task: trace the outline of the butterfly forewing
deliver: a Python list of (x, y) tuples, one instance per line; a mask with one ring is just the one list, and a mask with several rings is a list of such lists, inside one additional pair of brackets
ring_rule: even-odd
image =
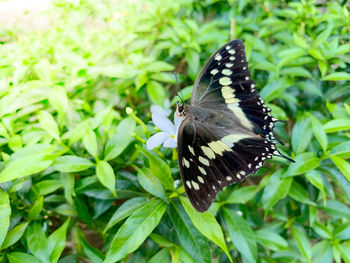
[(234, 40), (223, 46), (211, 56), (197, 77), (191, 99), (191, 105), (185, 107), (185, 119), (178, 130), (178, 154), (180, 170), (186, 192), (193, 206), (199, 211), (206, 211), (219, 191), (229, 184), (240, 182), (263, 166), (264, 161), (274, 155), (285, 157), (276, 148), (272, 131), (275, 121), (269, 113), (270, 112), (256, 91), (255, 84), (251, 79), (245, 55), (244, 46), (242, 40)]

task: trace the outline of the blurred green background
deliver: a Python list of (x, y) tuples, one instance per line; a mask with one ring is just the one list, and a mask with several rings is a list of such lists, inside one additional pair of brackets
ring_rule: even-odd
[[(3, 15), (0, 27), (0, 262), (129, 262), (145, 263), (168, 262), (313, 262), (350, 262), (350, 81), (350, 26), (349, 3), (345, 1), (290, 1), (142, 0), (61, 0), (53, 2), (39, 14), (19, 16), (22, 22), (4, 23)], [(150, 109), (153, 104), (164, 107), (168, 98), (174, 107), (176, 88), (175, 71), (178, 75), (185, 99), (189, 99), (195, 78), (207, 58), (231, 38), (244, 39), (252, 79), (275, 117), (285, 121), (277, 125), (274, 132), (285, 144), (278, 149), (295, 159), (292, 163), (276, 158), (265, 163), (265, 167), (241, 184), (229, 186), (218, 195), (209, 212), (200, 214), (190, 206), (179, 178), (176, 151), (160, 147), (152, 151), (146, 150), (145, 141), (158, 130), (152, 123)], [(38, 27), (29, 22), (35, 19), (41, 19)]]

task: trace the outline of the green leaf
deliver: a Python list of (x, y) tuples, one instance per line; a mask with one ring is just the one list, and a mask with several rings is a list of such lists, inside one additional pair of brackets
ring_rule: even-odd
[(92, 219), (88, 209), (88, 207), (84, 200), (81, 196), (77, 196), (74, 200), (74, 204), (76, 211), (78, 215), (82, 220), (84, 222), (87, 224), (91, 224)]
[(349, 218), (350, 216), (350, 208), (346, 205), (345, 204), (335, 200), (327, 200), (326, 206), (318, 206), (320, 207), (318, 208), (323, 210), (330, 215), (336, 218)]
[(198, 231), (185, 211), (181, 204), (178, 200), (172, 200), (171, 202), (169, 215), (173, 223), (178, 237), (182, 247), (198, 262), (208, 263), (212, 262), (212, 257), (207, 239)]
[(342, 261), (343, 259), (345, 263), (350, 263), (350, 248), (348, 246), (344, 246), (344, 245), (340, 243), (336, 243), (335, 245), (334, 243), (334, 248), (341, 254), (342, 258)]
[(330, 156), (330, 158), (342, 173), (347, 179), (349, 182), (350, 180), (350, 165), (347, 161), (342, 158), (338, 156)]
[(321, 238), (326, 239), (332, 239), (333, 237), (331, 232), (326, 226), (319, 222), (315, 222), (312, 226), (312, 228)]
[(220, 226), (213, 215), (209, 211), (203, 212), (205, 213), (200, 213), (194, 209), (192, 205), (189, 202), (187, 198), (180, 196), (181, 203), (186, 211), (195, 227), (206, 237), (212, 241), (220, 247), (226, 254), (232, 263), (232, 260), (227, 248), (222, 230)]
[(44, 196), (56, 191), (57, 190), (61, 188), (62, 188), (62, 184), (60, 180), (56, 180), (52, 179), (53, 180), (42, 180), (35, 185), (35, 186), (38, 191), (38, 195), (40, 195)]
[(138, 146), (136, 146), (139, 151), (147, 157), (148, 157), (150, 168), (153, 175), (157, 177), (165, 188), (173, 191), (174, 189), (174, 181), (171, 175), (171, 173), (170, 168), (168, 164), (158, 157), (152, 154), (146, 150)]
[(145, 70), (152, 72), (172, 71), (174, 70), (174, 66), (170, 64), (163, 61), (154, 61), (156, 62), (149, 63), (149, 64), (145, 66)]
[(286, 179), (281, 178), (281, 171), (276, 171), (270, 178), (268, 183), (264, 189), (262, 197), (262, 204), (264, 209), (268, 211), (269, 210), (280, 200), (284, 198), (286, 196), (293, 181), (293, 178), (284, 178)]
[(0, 217), (0, 249), (2, 244), (5, 239), (8, 229), (10, 225), (10, 221), (11, 209), (9, 197), (7, 193), (1, 190), (1, 187), (0, 190), (0, 212), (1, 210)]
[(149, 263), (155, 263), (166, 262), (170, 262), (170, 257), (169, 250), (168, 248), (164, 248), (160, 250), (159, 250), (156, 254), (152, 256), (148, 262)]
[(32, 208), (29, 210), (28, 215), (29, 219), (33, 220), (34, 219), (39, 215), (42, 210), (43, 206), (43, 196), (40, 196), (36, 201)]
[(17, 135), (15, 135), (11, 137), (8, 140), (8, 145), (10, 149), (14, 151), (18, 151), (18, 150), (22, 149), (22, 140), (21, 136)]
[(85, 255), (89, 258), (91, 262), (96, 263), (102, 263), (103, 261), (104, 255), (101, 251), (90, 244), (86, 239), (83, 233), (80, 229), (76, 230), (75, 229), (75, 234), (77, 234), (77, 236), (80, 242), (80, 246)]
[(311, 205), (317, 205), (312, 201), (311, 201), (309, 196), (307, 192), (302, 185), (295, 181), (294, 180), (290, 188), (289, 189), (288, 195), (294, 199), (295, 200), (299, 202)]
[(281, 80), (277, 80), (269, 83), (261, 90), (260, 95), (266, 102), (268, 102), (280, 96), (288, 87), (285, 82)]
[(255, 235), (257, 240), (260, 244), (262, 246), (275, 251), (283, 250), (287, 250), (288, 248), (288, 243), (283, 237), (276, 233), (267, 229), (256, 230)]
[(148, 192), (162, 199), (166, 198), (164, 190), (162, 185), (160, 181), (157, 177), (152, 174), (151, 170), (147, 168), (143, 168), (138, 171), (138, 173), (137, 177), (139, 182), (144, 189)]
[(295, 125), (294, 124), (292, 135), (292, 144), (293, 150), (296, 154), (304, 152), (307, 147), (308, 146), (312, 136), (312, 130), (310, 126), (310, 119), (305, 117), (299, 119)]
[(191, 78), (195, 78), (198, 73), (200, 70), (200, 57), (198, 52), (192, 49), (188, 49), (186, 53), (186, 58), (189, 69), (189, 72), (188, 72), (191, 77)]
[(163, 236), (162, 236), (158, 234), (152, 233), (151, 235), (150, 233), (150, 238), (161, 247), (168, 247), (168, 248), (172, 247), (176, 247), (177, 245), (171, 242)]
[(304, 258), (307, 262), (311, 262), (311, 247), (306, 235), (305, 234), (305, 233), (298, 228), (294, 226), (292, 226), (292, 232), (295, 239), (297, 243), (298, 247)]
[(63, 120), (63, 116), (64, 118), (67, 114), (67, 110), (69, 103), (69, 102), (66, 91), (63, 87), (59, 86), (54, 86), (48, 91), (48, 95), (49, 101), (52, 107), (58, 112), (60, 124)]
[(18, 151), (11, 156), (10, 160), (0, 174), (0, 183), (1, 183), (31, 175), (42, 171), (47, 168), (52, 164), (52, 160), (49, 159), (48, 156), (54, 150), (54, 146), (40, 145), (30, 145)]
[(45, 262), (50, 263), (50, 258), (48, 246), (48, 241), (46, 236), (43, 230), (41, 225), (37, 222), (33, 222), (28, 228), (26, 234), (28, 247), (33, 254), (42, 262), (47, 263)]
[(255, 235), (250, 226), (242, 217), (238, 215), (236, 211), (231, 209), (223, 209), (223, 214), (226, 226), (229, 234), (233, 243), (238, 250), (245, 259), (249, 262), (257, 262), (257, 247)]
[(29, 223), (30, 222), (28, 222), (18, 225), (10, 230), (7, 234), (2, 244), (2, 247), (0, 248), (4, 249), (16, 243), (23, 235)]
[(98, 151), (98, 147), (97, 143), (96, 134), (92, 131), (94, 130), (88, 129), (87, 133), (86, 134), (83, 138), (83, 142), (84, 146), (89, 153), (96, 159), (97, 159)]
[(166, 97), (165, 93), (164, 88), (159, 82), (155, 81), (149, 81), (147, 84), (147, 89), (148, 95), (151, 100), (154, 104), (163, 105), (164, 102)]
[(308, 172), (305, 175), (308, 181), (317, 188), (321, 191), (324, 202), (325, 205), (326, 203), (326, 195), (324, 185), (321, 176), (318, 171), (312, 170)]
[(346, 222), (339, 225), (335, 228), (334, 233), (335, 237), (341, 240), (346, 240), (350, 239), (350, 222)]
[(47, 84), (51, 84), (52, 80), (52, 75), (50, 62), (46, 59), (40, 59), (36, 65), (35, 63), (34, 69), (39, 78)]
[(315, 48), (312, 48), (308, 50), (310, 55), (315, 58), (319, 60), (325, 60), (325, 59), (320, 50)]
[(101, 75), (113, 78), (119, 78), (124, 79), (131, 78), (137, 75), (138, 71), (132, 66), (125, 63), (123, 64), (111, 64), (106, 66), (102, 66), (90, 67), (88, 73), (94, 75)]
[(320, 144), (324, 152), (326, 152), (328, 144), (328, 140), (327, 135), (320, 121), (314, 117), (310, 114), (309, 113), (309, 117), (311, 121), (312, 125), (312, 129), (314, 134), (316, 138)]
[(109, 140), (106, 145), (104, 153), (104, 160), (108, 161), (115, 158), (121, 154), (130, 143), (133, 139), (132, 134), (134, 132), (136, 125), (136, 121), (131, 117), (127, 117), (119, 123), (118, 128), (117, 126), (116, 132), (112, 139)]
[(135, 197), (128, 200), (119, 207), (115, 212), (109, 221), (107, 225), (104, 230), (104, 234), (105, 233), (116, 224), (129, 216), (142, 206), (147, 200), (145, 197)]
[(246, 186), (237, 189), (230, 194), (223, 202), (224, 203), (234, 204), (235, 203), (245, 203), (251, 199), (255, 196), (258, 190), (258, 187), (256, 186)]
[(323, 125), (324, 130), (328, 133), (331, 133), (346, 130), (350, 130), (350, 119), (334, 119), (336, 120), (332, 120)]
[(120, 227), (118, 231), (114, 237), (104, 262), (114, 262), (119, 260), (123, 258), (134, 251), (140, 246), (153, 230), (159, 223), (166, 209), (166, 204), (162, 201), (158, 199), (154, 199), (145, 204), (126, 220), (126, 222)]
[(59, 131), (56, 121), (54, 119), (51, 114), (46, 111), (41, 111), (38, 116), (39, 121), (40, 125), (49, 135), (57, 140), (60, 140)]
[(297, 77), (302, 77), (311, 78), (312, 80), (312, 76), (310, 72), (304, 68), (302, 67), (289, 67), (282, 69), (280, 72), (281, 75), (285, 75)]
[(59, 260), (60, 256), (64, 249), (66, 244), (66, 235), (67, 229), (70, 221), (69, 217), (62, 226), (61, 226), (50, 235), (48, 239), (48, 248), (50, 256), (50, 262), (53, 263), (57, 262)]
[(306, 173), (307, 172), (316, 168), (320, 165), (321, 161), (320, 159), (316, 157), (314, 153), (310, 152), (305, 152), (300, 154), (293, 160), (296, 162), (291, 164), (288, 169), (283, 176), (284, 177), (293, 176)]
[(22, 262), (29, 263), (42, 263), (32, 255), (21, 252), (13, 252), (6, 255), (9, 261), (9, 263), (24, 263)]
[(103, 160), (101, 161), (97, 161), (96, 168), (96, 173), (97, 177), (102, 184), (103, 185), (109, 189), (113, 194), (115, 196), (116, 196), (115, 185), (116, 180), (113, 168), (111, 167), (109, 163)]
[(346, 141), (346, 142), (341, 143), (336, 146), (330, 150), (329, 154), (327, 155), (342, 155), (349, 154), (350, 152), (350, 141)]
[(302, 47), (303, 48), (308, 48), (308, 46), (304, 38), (296, 33), (293, 34), (294, 41), (297, 45), (298, 46)]
[(93, 163), (87, 159), (81, 157), (69, 155), (65, 155), (57, 158), (53, 166), (57, 171), (69, 173), (73, 172), (77, 172), (85, 170), (93, 166)]
[(322, 80), (335, 81), (350, 80), (350, 74), (346, 72), (334, 72), (336, 73), (332, 73), (322, 78)]
[(333, 256), (332, 247), (330, 243), (326, 240), (323, 240), (323, 241), (316, 243), (312, 248), (312, 253), (313, 257), (312, 262), (315, 263), (332, 263), (333, 261)]

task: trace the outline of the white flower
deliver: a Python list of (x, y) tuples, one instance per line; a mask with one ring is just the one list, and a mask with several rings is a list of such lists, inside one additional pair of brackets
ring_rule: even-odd
[(151, 150), (157, 147), (162, 144), (163, 144), (164, 147), (171, 148), (176, 148), (177, 146), (177, 132), (180, 125), (183, 119), (183, 118), (179, 117), (175, 112), (174, 117), (175, 126), (168, 118), (167, 118), (163, 115), (159, 113), (155, 112), (154, 111), (152, 115), (152, 119), (153, 123), (162, 131), (153, 135), (147, 140), (146, 145), (148, 150)]
[(169, 99), (166, 99), (164, 102), (164, 107), (163, 107), (159, 105), (152, 105), (150, 109), (151, 113), (157, 113), (163, 116), (167, 117), (171, 114), (172, 110), (170, 108), (170, 103)]

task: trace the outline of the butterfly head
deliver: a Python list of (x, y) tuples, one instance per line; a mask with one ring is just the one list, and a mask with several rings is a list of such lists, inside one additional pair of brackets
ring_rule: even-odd
[(177, 106), (176, 113), (179, 117), (184, 117), (186, 115), (185, 111), (185, 107), (184, 103), (177, 102)]

